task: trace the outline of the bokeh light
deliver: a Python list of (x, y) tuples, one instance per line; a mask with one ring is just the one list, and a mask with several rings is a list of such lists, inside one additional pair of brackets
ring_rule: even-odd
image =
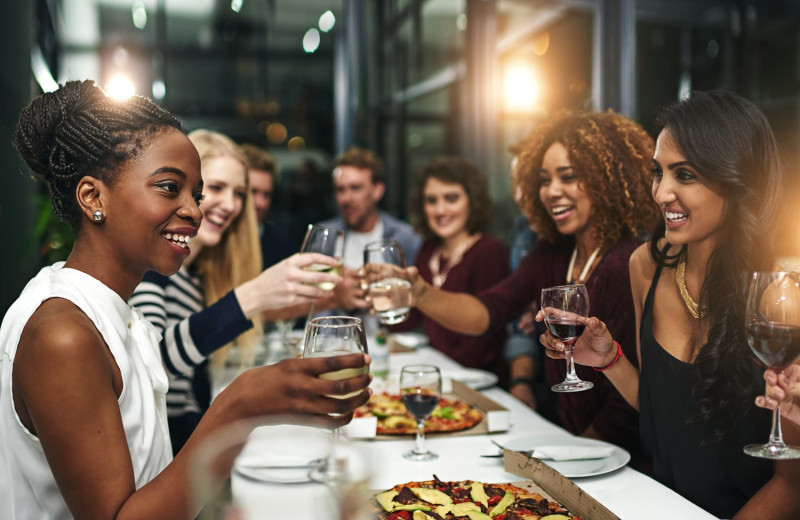
[(305, 140), (299, 136), (295, 136), (290, 139), (287, 146), (289, 150), (295, 152), (304, 150), (306, 146)]
[(321, 15), (318, 22), (319, 29), (323, 32), (327, 33), (335, 26), (336, 19), (333, 13), (329, 10)]
[(306, 53), (314, 53), (318, 49), (320, 42), (320, 35), (319, 31), (315, 28), (310, 28), (305, 34), (303, 38), (303, 48)]
[(279, 144), (285, 141), (288, 135), (288, 132), (285, 126), (280, 123), (276, 122), (268, 125), (266, 129), (266, 136), (270, 143), (275, 144)]
[(508, 64), (505, 69), (503, 89), (505, 110), (511, 113), (516, 112), (529, 113), (534, 112), (541, 108), (542, 88), (541, 78), (533, 65), (527, 62), (518, 61)]
[(135, 88), (133, 83), (127, 76), (120, 74), (115, 74), (108, 82), (106, 88), (106, 92), (108, 96), (117, 99), (125, 99), (134, 95), (135, 93)]

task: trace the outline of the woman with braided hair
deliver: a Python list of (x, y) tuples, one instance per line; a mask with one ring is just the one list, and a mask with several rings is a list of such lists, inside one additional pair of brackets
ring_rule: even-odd
[[(628, 287), (628, 258), (640, 242), (639, 235), (654, 224), (658, 212), (648, 193), (648, 173), (653, 147), (653, 141), (639, 125), (613, 112), (563, 113), (538, 126), (521, 144), (515, 183), (522, 196), (520, 205), (540, 235), (538, 243), (509, 277), (494, 287), (475, 296), (441, 290), (424, 281), (415, 268), (410, 268), (415, 306), (428, 317), (448, 328), (466, 334), (482, 334), (513, 319), (536, 303), (542, 288), (570, 283), (586, 283), (593, 310), (606, 319), (615, 333), (634, 342), (633, 307)], [(570, 432), (611, 442), (636, 452), (638, 445), (637, 414), (602, 375), (582, 368), (578, 374), (580, 378), (594, 383), (595, 388), (587, 392), (549, 394), (557, 400), (558, 422)], [(565, 363), (547, 359), (544, 368), (545, 380), (551, 384), (563, 381), (566, 371)], [(509, 386), (513, 393), (515, 384), (533, 384), (533, 374), (527, 377), (514, 377)]]
[[(0, 329), (0, 517), (20, 519), (63, 518), (121, 519), (130, 518), (190, 519), (200, 512), (190, 502), (189, 463), (203, 440), (220, 427), (250, 417), (301, 412), (306, 422), (335, 428), (349, 421), (353, 409), (368, 400), (367, 374), (337, 382), (321, 380), (319, 374), (339, 369), (363, 367), (370, 358), (359, 355), (312, 359), (295, 359), (246, 371), (216, 398), (182, 451), (172, 459), (165, 410), (166, 377), (158, 351), (158, 335), (141, 314), (126, 303), (147, 270), (173, 275), (188, 255), (201, 220), (202, 183), (198, 153), (174, 117), (143, 97), (113, 101), (89, 81), (68, 83), (51, 93), (41, 95), (22, 111), (15, 135), (15, 146), (32, 170), (47, 182), (56, 215), (72, 225), (76, 241), (67, 261), (42, 269), (7, 312)], [(325, 397), (358, 392), (348, 400)]]

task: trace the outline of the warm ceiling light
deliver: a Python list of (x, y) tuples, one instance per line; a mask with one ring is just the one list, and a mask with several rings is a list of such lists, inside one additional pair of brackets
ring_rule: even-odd
[(517, 62), (507, 66), (505, 70), (503, 92), (504, 90), (504, 103), (505, 107), (508, 112), (532, 112), (539, 108), (542, 95), (542, 88), (541, 81), (535, 69), (531, 64), (523, 62)]
[(335, 26), (336, 19), (333, 13), (329, 10), (320, 16), (318, 23), (319, 29), (323, 32), (327, 33)]
[(320, 42), (320, 35), (319, 31), (315, 28), (310, 28), (305, 34), (303, 38), (303, 48), (306, 53), (314, 53), (318, 49)]
[(123, 75), (119, 74), (112, 77), (109, 81), (106, 88), (106, 92), (108, 96), (117, 99), (124, 99), (133, 96), (135, 93), (135, 88), (131, 80)]

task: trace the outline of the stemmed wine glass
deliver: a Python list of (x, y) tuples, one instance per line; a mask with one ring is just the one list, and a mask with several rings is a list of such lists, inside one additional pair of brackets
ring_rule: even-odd
[[(768, 367), (779, 373), (794, 362), (800, 355), (800, 274), (796, 273), (763, 271), (753, 273), (749, 288), (746, 312), (746, 335), (749, 346), (758, 359)], [(769, 459), (791, 459), (800, 458), (800, 449), (787, 445), (783, 441), (780, 420), (780, 410), (778, 406), (773, 412), (769, 443), (758, 445), (748, 445), (744, 447), (744, 452), (749, 455)]]
[[(312, 264), (303, 268), (305, 271), (326, 272), (332, 272), (341, 276), (344, 242), (344, 231), (319, 225), (309, 225), (301, 247), (301, 252), (305, 253), (310, 252), (317, 252), (337, 259), (338, 264), (335, 268), (325, 264)], [(316, 284), (320, 289), (327, 290), (332, 290), (336, 284), (329, 282), (324, 282)]]
[[(355, 353), (367, 353), (367, 343), (362, 321), (358, 318), (346, 316), (317, 317), (309, 321), (306, 328), (303, 357), (326, 357), (344, 355)], [(311, 477), (316, 480), (324, 482), (333, 482), (341, 477), (341, 471), (338, 467), (336, 453), (336, 446), (339, 436), (339, 429), (334, 429), (332, 433), (330, 452), (326, 460), (311, 471)], [(365, 366), (360, 368), (349, 368), (321, 374), (320, 378), (328, 380), (340, 380), (354, 377), (367, 371), (369, 367)], [(346, 395), (329, 395), (328, 397), (340, 399), (352, 398), (357, 392)]]
[(407, 409), (415, 418), (417, 422), (417, 430), (415, 448), (403, 454), (404, 458), (416, 461), (428, 461), (437, 459), (438, 455), (424, 447), (424, 428), (426, 420), (437, 406), (441, 397), (441, 391), (442, 383), (441, 374), (438, 367), (431, 365), (410, 365), (402, 367), (400, 377), (400, 390), (403, 401)]
[(547, 288), (543, 289), (541, 295), (541, 308), (545, 315), (545, 323), (552, 335), (563, 343), (565, 347), (565, 357), (567, 364), (567, 373), (564, 381), (551, 387), (553, 392), (574, 392), (586, 390), (594, 387), (593, 383), (581, 380), (576, 374), (573, 358), (574, 343), (585, 329), (585, 322), (579, 318), (588, 318), (589, 308), (589, 302), (588, 293), (584, 284), (572, 284)]
[(367, 291), (378, 319), (382, 324), (391, 325), (400, 323), (406, 320), (409, 314), (411, 305), (411, 285), (405, 276), (406, 260), (401, 246), (398, 241), (391, 239), (387, 239), (368, 243), (364, 250), (364, 269), (367, 285)]

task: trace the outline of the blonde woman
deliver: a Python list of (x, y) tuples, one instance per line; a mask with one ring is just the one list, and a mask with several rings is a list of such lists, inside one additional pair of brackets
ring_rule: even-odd
[[(202, 222), (194, 239), (187, 231), (175, 230), (170, 240), (179, 243), (191, 242), (191, 250), (178, 273), (168, 277), (149, 271), (130, 300), (162, 334), (160, 346), (163, 361), (170, 378), (167, 406), (170, 433), (174, 454), (179, 451), (209, 406), (210, 388), (206, 359), (211, 356), (211, 365), (223, 365), (232, 345), (237, 345), (245, 360), (262, 332), (261, 313), (280, 309), (299, 316), (308, 311), (306, 303), (332, 294), (307, 284), (322, 281), (322, 276), (303, 271), (302, 267), (317, 262), (335, 265), (334, 259), (314, 254), (294, 255), (261, 273), (262, 264), (255, 212), (248, 182), (246, 158), (238, 146), (225, 135), (206, 130), (196, 130), (187, 135), (199, 152), (203, 181)], [(339, 276), (324, 275), (328, 281), (339, 282)]]

